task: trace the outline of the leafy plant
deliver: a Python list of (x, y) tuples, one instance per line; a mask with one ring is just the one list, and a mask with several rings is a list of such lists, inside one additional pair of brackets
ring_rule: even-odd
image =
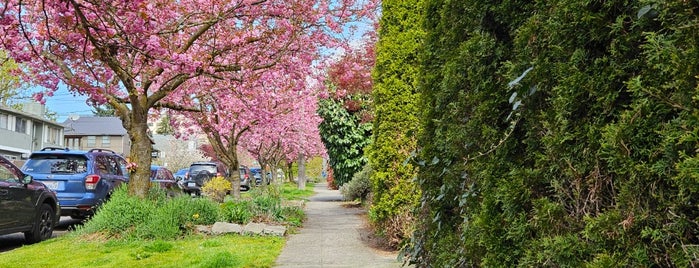
[(252, 202), (245, 200), (235, 201), (231, 200), (226, 202), (222, 204), (220, 213), (222, 220), (229, 222), (241, 224), (245, 224), (251, 221), (254, 215), (253, 211), (254, 211)]
[(344, 108), (340, 102), (332, 99), (319, 100), (318, 114), (323, 118), (323, 122), (319, 126), (320, 135), (329, 157), (329, 164), (332, 168), (335, 181), (338, 186), (350, 181), (353, 175), (363, 167), (367, 160), (364, 154), (364, 149), (370, 142), (371, 124), (367, 123), (361, 123), (359, 119), (355, 115), (351, 114)]
[(371, 185), (370, 176), (372, 172), (371, 166), (367, 164), (361, 171), (356, 173), (351, 181), (341, 186), (339, 190), (346, 200), (352, 201), (357, 200), (364, 202), (368, 196), (371, 192)]

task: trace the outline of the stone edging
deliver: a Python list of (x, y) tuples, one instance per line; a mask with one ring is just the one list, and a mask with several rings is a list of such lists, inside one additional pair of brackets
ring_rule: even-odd
[(270, 225), (263, 223), (249, 223), (244, 226), (238, 224), (223, 222), (217, 222), (212, 225), (196, 225), (195, 230), (200, 233), (215, 235), (228, 234), (230, 233), (248, 235), (256, 235), (277, 236), (281, 237), (285, 235), (287, 230), (286, 226), (274, 225)]

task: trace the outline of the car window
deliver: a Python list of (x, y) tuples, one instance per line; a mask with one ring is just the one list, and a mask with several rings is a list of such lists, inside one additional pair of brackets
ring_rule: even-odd
[(164, 180), (169, 180), (173, 179), (172, 173), (168, 171), (170, 170), (160, 168), (162, 169), (152, 170), (151, 171), (151, 179)]
[(129, 177), (130, 174), (129, 173), (126, 166), (127, 166), (126, 160), (120, 157), (116, 157), (116, 161), (122, 176), (127, 177)]
[(39, 155), (35, 156), (32, 156), (23, 167), (23, 171), (31, 173), (52, 174), (77, 174), (86, 172), (87, 168), (87, 160), (85, 157), (77, 155)]
[(174, 180), (174, 177), (172, 173), (170, 173), (172, 172), (166, 169), (164, 169), (160, 171), (164, 174), (162, 174), (162, 178), (168, 180)]
[(7, 167), (5, 163), (0, 163), (0, 181), (9, 182), (19, 182), (19, 178)]
[(217, 173), (217, 169), (216, 166), (212, 165), (192, 165), (190, 168), (190, 174), (198, 173), (199, 172), (205, 170), (209, 172), (210, 173), (216, 174)]
[(101, 174), (117, 175), (121, 175), (121, 168), (113, 157), (110, 157), (101, 155), (97, 157), (96, 161), (97, 167)]

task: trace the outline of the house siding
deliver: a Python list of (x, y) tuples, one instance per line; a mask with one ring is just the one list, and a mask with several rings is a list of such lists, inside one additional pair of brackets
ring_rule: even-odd
[[(64, 129), (60, 124), (42, 118), (36, 115), (29, 114), (6, 107), (0, 107), (0, 117), (2, 117), (2, 121), (0, 125), (0, 154), (7, 158), (14, 160), (26, 159), (31, 152), (48, 146), (59, 147), (63, 147), (63, 133)], [(47, 128), (54, 128), (59, 138), (54, 142), (46, 142)], [(24, 131), (18, 132), (18, 127), (23, 127)]]

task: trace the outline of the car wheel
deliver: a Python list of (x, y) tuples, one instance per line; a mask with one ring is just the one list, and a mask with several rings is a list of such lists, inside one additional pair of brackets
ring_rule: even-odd
[(37, 221), (34, 226), (32, 230), (24, 233), (25, 239), (28, 243), (36, 243), (49, 238), (52, 236), (54, 224), (54, 210), (50, 205), (46, 204), (42, 204), (38, 214)]

